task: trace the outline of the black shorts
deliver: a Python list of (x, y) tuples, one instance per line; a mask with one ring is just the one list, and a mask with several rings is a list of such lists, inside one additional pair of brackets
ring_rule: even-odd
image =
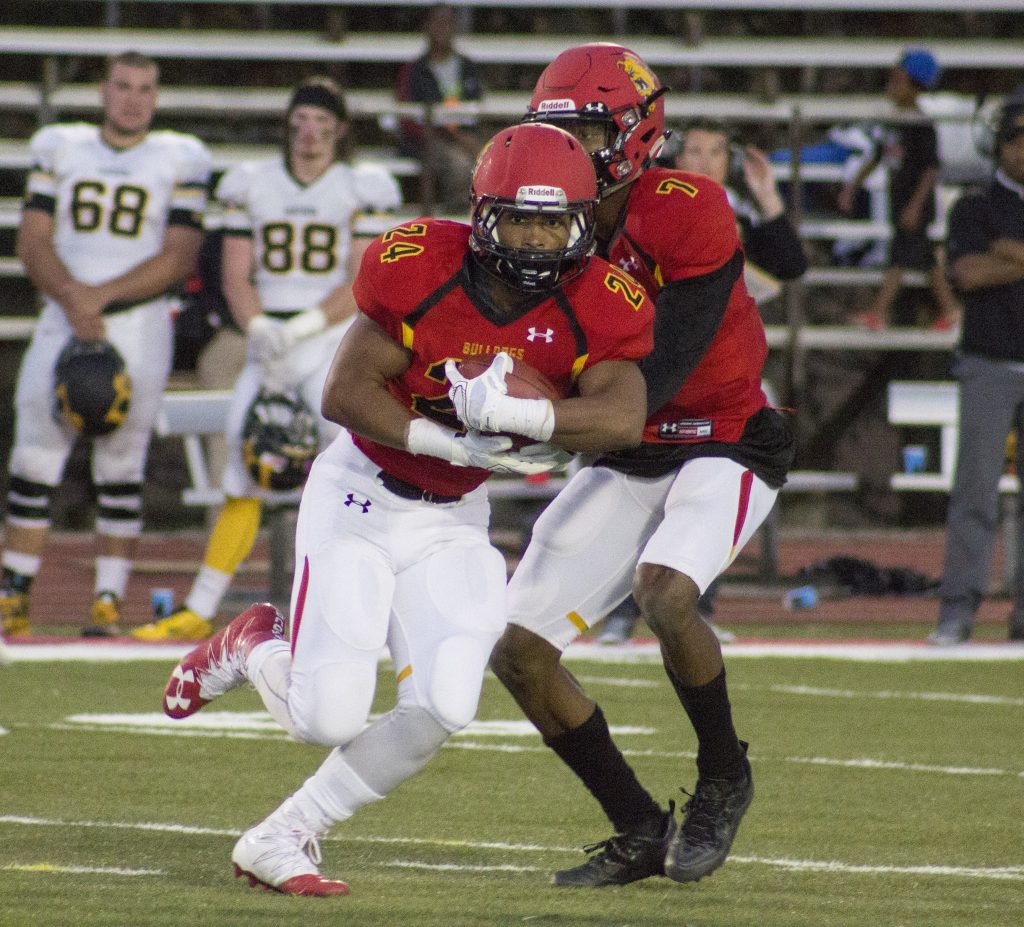
[(934, 245), (929, 238), (926, 231), (920, 232), (908, 232), (896, 227), (890, 244), (889, 259), (890, 266), (922, 271), (927, 271), (936, 265), (935, 249)]

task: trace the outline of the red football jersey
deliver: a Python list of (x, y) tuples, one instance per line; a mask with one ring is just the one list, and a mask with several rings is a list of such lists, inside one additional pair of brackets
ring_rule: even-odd
[[(639, 281), (653, 298), (669, 283), (714, 272), (731, 260), (740, 247), (735, 217), (722, 187), (704, 175), (668, 169), (649, 169), (632, 185), (625, 228), (611, 245), (610, 260)], [(761, 387), (761, 375), (767, 352), (765, 332), (758, 310), (740, 274), (731, 291), (727, 309), (711, 345), (674, 398), (649, 418), (645, 430), (644, 443), (688, 443), (708, 440), (734, 442), (740, 438), (747, 419), (767, 403)]]
[[(517, 316), (499, 317), (483, 301), (475, 300), (470, 268), (468, 224), (421, 218), (392, 229), (376, 240), (364, 255), (353, 289), (360, 310), (412, 353), (412, 363), (402, 376), (388, 385), (392, 394), (416, 413), (453, 428), (461, 428), (448, 397), (445, 361), (506, 351), (515, 360), (520, 358), (547, 376), (563, 396), (569, 396), (581, 371), (603, 360), (641, 360), (653, 347), (653, 303), (636, 282), (601, 259), (593, 258), (583, 273), (546, 297), (532, 297)], [(462, 495), (482, 483), (491, 471), (453, 466), (444, 460), (388, 447), (356, 435), (355, 444), (384, 470), (423, 489), (443, 495)]]

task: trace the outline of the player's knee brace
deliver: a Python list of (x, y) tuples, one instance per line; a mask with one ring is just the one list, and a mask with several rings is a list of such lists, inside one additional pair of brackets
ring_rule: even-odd
[(111, 483), (97, 484), (97, 511), (96, 528), (99, 533), (116, 537), (137, 537), (141, 534), (142, 524), (142, 483), (131, 482), (129, 483)]
[(56, 487), (28, 480), (22, 477), (11, 475), (7, 497), (7, 519), (11, 524), (26, 527), (48, 527), (51, 520), (51, 500)]

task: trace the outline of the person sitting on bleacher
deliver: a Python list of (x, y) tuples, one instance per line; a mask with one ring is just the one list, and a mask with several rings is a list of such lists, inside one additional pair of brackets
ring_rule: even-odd
[[(885, 329), (890, 323), (890, 312), (903, 284), (904, 273), (909, 270), (926, 271), (938, 311), (933, 327), (937, 330), (949, 330), (959, 323), (961, 308), (953, 293), (928, 232), (929, 227), (936, 217), (935, 189), (939, 174), (938, 137), (933, 123), (922, 120), (876, 129), (874, 154), (840, 192), (836, 201), (841, 212), (849, 214), (853, 209), (857, 194), (865, 180), (884, 159), (889, 166), (889, 211), (893, 236), (890, 247), (889, 262), (882, 284), (870, 306), (852, 317), (853, 324), (872, 330)], [(899, 112), (910, 115), (922, 115), (918, 99), (922, 92), (933, 89), (939, 81), (940, 67), (931, 52), (921, 47), (906, 50), (889, 74), (885, 94)]]
[[(225, 297), (238, 326), (247, 332), (249, 358), (236, 383), (227, 429), (229, 459), (222, 480), (226, 501), (209, 539), (202, 566), (184, 605), (165, 618), (136, 629), (132, 635), (139, 640), (204, 639), (212, 634), (214, 618), (235, 574), (256, 541), (264, 500), (275, 498), (272, 488), (257, 483), (245, 459), (242, 436), (244, 418), (262, 388), (300, 393), (309, 409), (319, 412), (324, 383), (336, 349), (356, 310), (350, 284), (369, 241), (352, 238), (353, 217), (363, 210), (389, 211), (400, 205), (400, 191), (392, 175), (377, 165), (352, 166), (339, 160), (338, 152), (349, 126), (343, 95), (335, 83), (327, 78), (309, 78), (293, 92), (286, 115), (287, 143), (284, 154), (268, 160), (244, 163), (228, 171), (217, 185), (216, 200), (224, 206), (223, 280)], [(339, 429), (318, 414), (320, 446), (327, 446)]]
[[(401, 68), (396, 96), (399, 101), (434, 104), (443, 107), (480, 99), (482, 95), (481, 79), (476, 64), (454, 48), (453, 41), (457, 31), (456, 11), (450, 4), (438, 3), (428, 9), (423, 26), (428, 43), (425, 54)], [(423, 126), (410, 119), (402, 120), (399, 150), (402, 155), (419, 159), (431, 173), (435, 183), (434, 196), (437, 205), (446, 212), (460, 217), (468, 208), (471, 178), (480, 143), (471, 118), (445, 118), (438, 124), (435, 110), (435, 124), (428, 138)]]

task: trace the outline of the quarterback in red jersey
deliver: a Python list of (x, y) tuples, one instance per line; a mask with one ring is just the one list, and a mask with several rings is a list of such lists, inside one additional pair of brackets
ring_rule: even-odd
[[(388, 231), (365, 253), (353, 292), (361, 312), (340, 346), (325, 387), (322, 410), (345, 429), (315, 463), (304, 491), (298, 518), (290, 642), (273, 607), (256, 605), (186, 657), (173, 673), (165, 694), (165, 712), (181, 719), (245, 680), (256, 687), (274, 718), (295, 738), (336, 748), (301, 788), (236, 843), (232, 856), (238, 875), (288, 894), (345, 894), (345, 884), (319, 875), (318, 837), (417, 772), (451, 735), (473, 720), (490, 651), (507, 623), (505, 558), (489, 542), (486, 480), (491, 472), (546, 472), (573, 452), (630, 447), (641, 442), (645, 412), (645, 383), (637, 362), (652, 348), (653, 305), (634, 280), (600, 259), (592, 258), (597, 179), (586, 149), (567, 132), (547, 125), (521, 125), (499, 132), (484, 150), (473, 175), (472, 225), (422, 218)], [(498, 400), (488, 407), (488, 431), (526, 434), (537, 442), (515, 451), (510, 437), (462, 429), (449, 396), (449, 376), (463, 393), (486, 379)], [(547, 375), (565, 399), (519, 399), (503, 395), (504, 372), (520, 360)], [(366, 727), (374, 694), (379, 653), (388, 646), (399, 682), (397, 705)], [(496, 356), (486, 373), (468, 381), (455, 369), (457, 361), (478, 354)]]
[[(607, 454), (578, 473), (535, 523), (532, 539), (509, 587), (509, 625), (492, 654), (492, 667), (553, 750), (577, 774), (602, 807), (617, 832), (580, 866), (554, 874), (555, 885), (583, 887), (624, 884), (662, 873), (679, 882), (696, 881), (722, 865), (753, 794), (751, 767), (733, 724), (720, 642), (698, 611), (698, 597), (733, 560), (770, 511), (792, 459), (792, 437), (783, 415), (768, 407), (759, 381), (767, 351), (763, 326), (743, 280), (743, 253), (724, 189), (705, 175), (650, 167), (665, 138), (662, 87), (646, 63), (625, 47), (600, 43), (571, 48), (550, 63), (537, 82), (527, 122), (563, 125), (592, 153), (601, 191), (597, 214), (598, 252), (639, 281), (656, 300), (655, 347), (640, 365), (647, 384), (647, 418), (642, 445)], [(604, 715), (560, 663), (561, 651), (578, 635), (610, 612), (631, 593), (660, 643), (666, 671), (698, 738), (697, 783), (680, 825), (643, 788), (610, 737)]]

